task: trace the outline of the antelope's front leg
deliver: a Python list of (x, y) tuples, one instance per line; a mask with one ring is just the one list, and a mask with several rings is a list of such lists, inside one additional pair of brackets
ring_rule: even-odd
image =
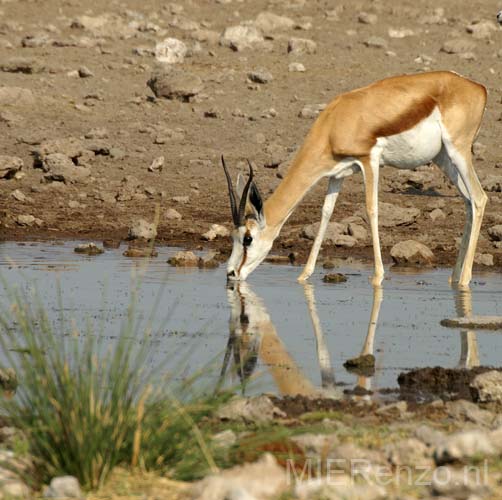
[(307, 263), (302, 273), (298, 278), (298, 282), (305, 282), (311, 275), (313, 273), (322, 242), (338, 196), (344, 179), (337, 179), (332, 177), (329, 180), (327, 191), (323, 205), (320, 226), (312, 247)]
[(379, 170), (379, 160), (372, 158), (367, 162), (363, 162), (366, 197), (366, 208), (371, 230), (374, 256), (374, 263), (375, 271), (371, 281), (373, 286), (380, 286), (384, 277), (384, 269), (382, 261), (379, 236), (378, 219), (378, 192)]

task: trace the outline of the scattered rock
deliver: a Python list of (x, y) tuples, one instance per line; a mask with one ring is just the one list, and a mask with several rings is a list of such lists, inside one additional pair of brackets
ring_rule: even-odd
[(222, 34), (220, 38), (220, 43), (222, 46), (226, 46), (236, 51), (241, 51), (245, 49), (252, 48), (258, 44), (262, 44), (265, 40), (260, 30), (254, 26), (236, 25), (238, 26), (227, 27)]
[(400, 242), (393, 246), (390, 252), (392, 258), (395, 264), (402, 266), (411, 265), (431, 265), (434, 260), (434, 255), (430, 249), (426, 245), (414, 240), (405, 240), (407, 241)]
[(0, 155), (0, 179), (10, 179), (14, 178), (17, 173), (22, 169), (23, 165), (23, 161), (21, 158), (10, 156), (6, 156)]
[(236, 499), (244, 500), (274, 498), (280, 497), (288, 488), (287, 476), (282, 467), (278, 465), (274, 456), (266, 452), (257, 462), (236, 466), (208, 476), (192, 485), (191, 496), (194, 500), (211, 500)]
[(482, 498), (490, 494), (491, 490), (488, 484), (481, 480), (477, 474), (472, 475), (461, 469), (455, 469), (451, 467), (442, 467), (435, 470), (432, 476), (432, 483), (431, 488), (434, 495), (462, 500)]
[(148, 81), (147, 84), (157, 98), (164, 98), (172, 100), (179, 100), (183, 102), (189, 102), (195, 96), (201, 92), (203, 88), (202, 80), (195, 74), (185, 71), (181, 71), (173, 68), (165, 71), (156, 70)]
[(162, 171), (164, 164), (165, 160), (164, 156), (160, 156), (156, 158), (152, 161), (152, 162), (148, 168), (148, 171), (153, 172), (158, 172)]
[(358, 16), (358, 21), (363, 24), (368, 24), (373, 25), (377, 23), (378, 18), (376, 14), (369, 13), (365, 12), (361, 12)]
[(474, 262), (479, 265), (482, 265), (488, 267), (494, 266), (494, 257), (492, 254), (484, 253), (476, 253), (474, 258)]
[(0, 105), (5, 106), (30, 106), (35, 104), (35, 98), (31, 90), (25, 88), (17, 87), (8, 87), (4, 86), (0, 88)]
[(155, 49), (155, 59), (161, 63), (168, 64), (176, 64), (183, 63), (185, 58), (187, 54), (187, 47), (184, 42), (175, 38), (167, 38), (161, 42), (157, 43)]
[(221, 420), (242, 421), (249, 423), (264, 423), (271, 422), (277, 418), (285, 418), (286, 414), (276, 407), (268, 396), (264, 395), (248, 398), (235, 397), (231, 401), (220, 408), (216, 413), (216, 417)]
[(323, 278), (323, 282), (326, 283), (332, 283), (330, 284), (339, 283), (343, 283), (347, 281), (348, 280), (346, 276), (340, 273), (335, 273), (333, 274), (326, 274)]
[(371, 36), (371, 37), (367, 39), (364, 43), (365, 46), (371, 48), (387, 48), (388, 46), (388, 42), (384, 38), (376, 36)]
[(487, 433), (479, 430), (472, 430), (455, 433), (446, 437), (444, 442), (434, 449), (434, 459), (438, 465), (466, 460), (476, 457), (486, 457), (498, 454), (497, 448), (495, 447)]
[(490, 192), (502, 192), (502, 176), (498, 175), (489, 175), (483, 179), (482, 184), (483, 187), (485, 191)]
[(311, 54), (315, 54), (317, 50), (317, 44), (313, 41), (308, 39), (298, 38), (291, 38), (288, 42), (287, 51), (292, 55)]
[(264, 33), (270, 34), (274, 34), (278, 31), (285, 30), (293, 28), (295, 24), (292, 19), (284, 16), (277, 15), (273, 13), (269, 12), (260, 12), (254, 21), (254, 25), (258, 28)]
[[(481, 408), (476, 404), (471, 401), (468, 401), (464, 399), (458, 399), (460, 400), (446, 402), (445, 409), (450, 417), (457, 421), (462, 421), (471, 422), (479, 426), (491, 428), (493, 423), (494, 423), (495, 417), (494, 413)], [(472, 397), (472, 392), (468, 381), (465, 389)], [(475, 374), (471, 374), (470, 378), (474, 380)]]
[(491, 240), (494, 241), (502, 241), (502, 224), (498, 225), (496, 225), (489, 228), (488, 230), (488, 234)]
[(128, 235), (128, 239), (136, 239), (153, 240), (157, 235), (157, 229), (155, 223), (150, 223), (143, 219), (139, 219), (134, 222), (129, 229)]
[(213, 443), (217, 446), (221, 448), (228, 448), (233, 445), (237, 442), (237, 436), (233, 430), (228, 429), (213, 435), (211, 439)]
[(176, 197), (172, 197), (171, 200), (176, 203), (183, 204), (187, 204), (189, 201), (189, 196), (174, 196)]
[(168, 220), (180, 220), (182, 219), (182, 215), (176, 210), (172, 208), (170, 208), (166, 210), (165, 215), (164, 217)]
[(78, 69), (78, 74), (80, 78), (89, 78), (94, 76), (94, 74), (90, 69), (85, 66), (83, 66)]
[(255, 83), (265, 84), (273, 80), (273, 78), (272, 74), (268, 71), (264, 69), (259, 69), (261, 70), (257, 70), (249, 72), (247, 76), (248, 76), (249, 80)]
[(456, 38), (445, 41), (441, 47), (441, 51), (450, 54), (459, 54), (471, 52), (476, 48), (476, 43), (471, 40), (464, 38)]
[(485, 39), (490, 38), (493, 33), (498, 30), (497, 26), (493, 22), (489, 21), (482, 21), (468, 25), (466, 29), (468, 33), (472, 34), (473, 38), (480, 39)]
[(35, 225), (40, 226), (44, 223), (41, 220), (32, 215), (18, 215), (16, 218), (16, 223), (20, 226), (33, 226), (33, 224), (37, 224)]
[(211, 251), (199, 258), (197, 265), (200, 269), (213, 269), (219, 267), (219, 252)]
[(88, 243), (80, 244), (74, 248), (74, 252), (79, 253), (90, 255), (98, 255), (103, 253), (104, 251), (103, 249), (99, 247), (95, 244), (91, 242), (92, 243)]
[[(478, 402), (502, 402), (502, 372), (495, 370), (493, 370), (477, 375), (470, 384), (471, 392), (474, 400)], [(502, 326), (502, 317), (501, 319), (501, 328)]]
[(388, 34), (390, 38), (399, 39), (401, 39), (409, 37), (414, 35), (415, 34), (413, 30), (409, 29), (394, 29), (390, 28), (388, 31)]
[(73, 476), (60, 476), (52, 479), (49, 485), (44, 492), (44, 498), (80, 498), (78, 499), (84, 498), (77, 478)]
[(301, 63), (297, 62), (293, 62), (288, 65), (288, 71), (291, 72), (305, 72), (306, 70), (305, 66)]
[(41, 163), (43, 170), (48, 173), (44, 177), (45, 182), (53, 182), (74, 183), (83, 182), (90, 176), (91, 172), (88, 168), (81, 166), (76, 166), (69, 157), (61, 153), (53, 153), (43, 156)]
[(13, 191), (12, 191), (10, 195), (13, 198), (17, 201), (22, 202), (28, 201), (27, 200), (28, 198), (27, 197), (21, 190), (17, 189)]
[(325, 109), (326, 105), (324, 104), (311, 104), (309, 105), (305, 105), (300, 111), (298, 116), (302, 118), (315, 118)]
[[(416, 208), (406, 208), (383, 202), (379, 202), (379, 225), (385, 228), (413, 224), (420, 215), (420, 210)], [(359, 216), (367, 221), (366, 209), (359, 209), (355, 215)]]
[(217, 224), (212, 224), (210, 228), (206, 233), (202, 234), (202, 238), (206, 240), (211, 241), (217, 238), (218, 237), (228, 237), (230, 233), (228, 229), (224, 226)]
[(294, 490), (296, 499), (303, 500), (319, 499), (340, 500), (350, 499), (381, 500), (388, 498), (385, 488), (376, 484), (371, 481), (361, 484), (356, 483), (348, 474), (343, 474), (337, 470), (331, 477), (322, 477), (314, 479), (308, 479), (305, 481), (296, 481)]
[(434, 221), (438, 220), (442, 220), (446, 219), (446, 214), (440, 208), (436, 208), (429, 213), (429, 217)]
[(172, 266), (177, 267), (197, 267), (198, 265), (199, 259), (193, 252), (189, 251), (178, 251), (173, 257), (169, 258), (167, 262)]
[(410, 438), (388, 445), (385, 449), (389, 462), (395, 466), (426, 467), (430, 467), (433, 465), (433, 461), (431, 457), (430, 449), (421, 441), (415, 438)]

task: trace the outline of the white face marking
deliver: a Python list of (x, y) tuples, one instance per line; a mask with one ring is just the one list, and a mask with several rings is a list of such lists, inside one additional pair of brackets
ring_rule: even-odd
[(438, 108), (435, 108), (429, 116), (420, 122), (414, 127), (402, 133), (378, 139), (377, 143), (381, 146), (382, 151), (381, 160), (381, 165), (388, 165), (405, 169), (412, 169), (430, 162), (438, 155), (441, 149), (442, 143), (441, 117)]
[[(231, 256), (227, 264), (227, 275), (229, 279), (236, 280), (245, 280), (250, 273), (263, 261), (272, 247), (273, 241), (264, 237), (263, 231), (256, 222), (247, 226), (242, 226), (234, 230), (233, 239), (233, 247)], [(244, 241), (246, 237), (251, 238), (249, 245), (244, 245)]]

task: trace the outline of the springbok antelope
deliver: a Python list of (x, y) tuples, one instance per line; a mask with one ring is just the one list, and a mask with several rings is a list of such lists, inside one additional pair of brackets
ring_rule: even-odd
[(329, 178), (327, 193), (323, 205), (321, 223), (306, 265), (298, 279), (305, 282), (312, 274), (326, 229), (345, 177), (362, 170), (365, 183), (366, 205), (372, 235), (375, 271), (372, 281), (373, 285), (380, 286), (384, 276), (378, 232), (378, 183), (380, 166), (388, 165), (403, 169), (412, 169), (433, 161), (442, 169), (459, 191), (465, 202), (467, 215), (461, 245), (451, 281), (461, 287), (467, 287), (471, 279), (474, 256), (487, 197), (482, 188), (472, 163), (471, 148), (480, 126), (488, 94), (483, 86), (451, 72), (429, 72), (413, 75), (404, 75), (378, 81), (366, 87), (342, 94), (335, 98), (317, 118), (282, 182), (264, 203), (254, 180), (252, 166), (246, 184), (239, 176), (236, 195), (223, 158), (222, 162), (227, 180), (234, 226), (233, 237), (233, 249), (227, 265), (227, 278), (233, 280), (244, 280), (265, 258), (285, 222), (312, 186), (325, 177)]

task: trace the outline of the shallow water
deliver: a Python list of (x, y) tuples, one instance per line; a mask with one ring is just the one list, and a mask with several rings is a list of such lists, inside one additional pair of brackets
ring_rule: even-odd
[[(142, 282), (138, 300), (138, 310), (144, 318), (148, 317), (156, 298), (162, 293), (160, 304), (155, 313), (151, 363), (163, 363), (168, 370), (184, 366), (177, 376), (183, 378), (213, 361), (215, 369), (206, 376), (210, 387), (218, 384), (220, 371), (225, 371), (222, 384), (234, 384), (242, 377), (253, 381), (245, 387), (246, 393), (268, 392), (288, 394), (338, 394), (344, 389), (352, 389), (357, 385), (373, 390), (397, 387), (398, 373), (412, 368), (438, 365), (446, 367), (485, 365), (499, 365), (502, 352), (502, 334), (494, 332), (468, 332), (439, 326), (440, 319), (473, 313), (479, 315), (501, 315), (502, 276), (498, 273), (474, 275), (472, 294), (460, 295), (448, 287), (449, 270), (441, 269), (418, 274), (387, 271), (382, 297), (376, 296), (369, 283), (370, 267), (336, 269), (348, 275), (347, 283), (332, 285), (322, 283), (323, 270), (318, 268), (306, 287), (295, 282), (301, 270), (297, 267), (263, 264), (252, 274), (247, 283), (226, 288), (224, 266), (214, 270), (178, 269), (170, 267), (165, 261), (176, 249), (159, 248), (159, 256), (145, 267), (145, 261), (122, 257), (123, 247), (91, 258), (73, 252), (77, 242), (60, 243), (4, 243), (0, 245), (0, 274), (10, 285), (35, 286), (54, 321), (59, 316), (58, 283), (62, 291), (66, 318), (73, 318), (83, 332), (89, 319), (104, 327), (105, 336), (111, 343), (119, 331), (130, 300), (131, 275), (141, 276)], [(375, 354), (376, 369), (372, 378), (351, 374), (342, 365), (348, 359), (358, 356), (362, 352)], [(0, 287), (0, 300), (6, 300), (5, 290)]]

